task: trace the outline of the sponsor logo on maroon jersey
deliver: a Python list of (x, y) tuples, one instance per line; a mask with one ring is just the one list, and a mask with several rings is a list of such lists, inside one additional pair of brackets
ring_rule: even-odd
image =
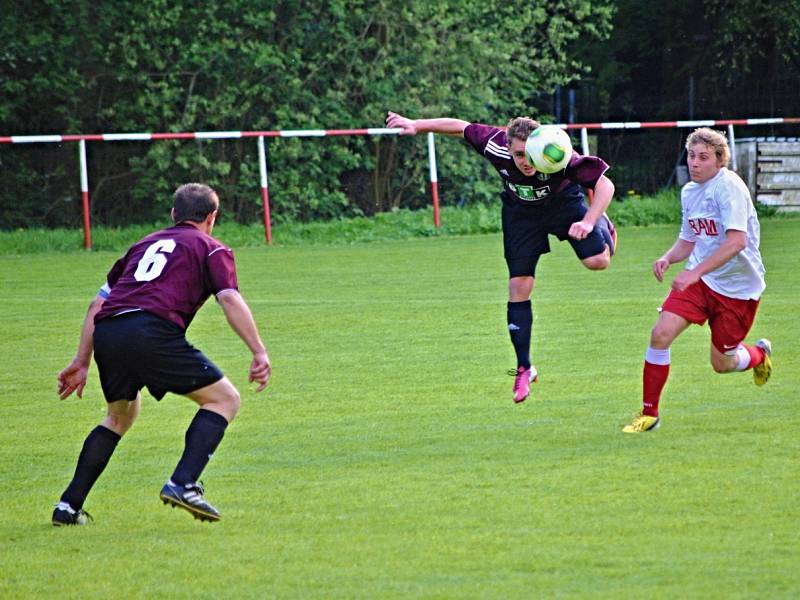
[(714, 219), (700, 218), (688, 220), (690, 226), (696, 235), (700, 235), (704, 234), (710, 236), (718, 236), (718, 230)]

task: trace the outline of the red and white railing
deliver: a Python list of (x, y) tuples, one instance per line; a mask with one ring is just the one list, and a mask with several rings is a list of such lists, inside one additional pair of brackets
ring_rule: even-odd
[[(268, 244), (272, 243), (267, 172), (268, 168), (264, 138), (319, 137), (365, 135), (398, 135), (402, 130), (398, 128), (363, 128), (359, 129), (320, 129), (253, 131), (213, 131), (162, 133), (127, 133), (0, 136), (0, 144), (58, 143), (79, 142), (80, 175), (85, 249), (91, 249), (91, 233), (86, 142), (181, 140), (185, 139), (206, 140), (256, 138), (259, 161), (261, 194), (264, 211), (265, 238)], [(612, 130), (617, 129), (675, 128), (727, 126), (733, 162), (732, 167), (736, 169), (734, 125), (746, 126), (800, 123), (800, 118), (750, 118), (746, 119), (697, 120), (645, 122), (613, 122), (560, 124), (564, 129), (580, 129), (582, 153), (589, 154), (588, 129)], [(434, 134), (429, 132), (427, 137), (432, 201), (435, 227), (440, 228), (438, 184)]]

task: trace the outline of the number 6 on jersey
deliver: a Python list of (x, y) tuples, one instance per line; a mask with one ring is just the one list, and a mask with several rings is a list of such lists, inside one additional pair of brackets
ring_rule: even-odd
[(173, 239), (165, 239), (156, 241), (148, 247), (138, 264), (134, 276), (137, 281), (151, 281), (159, 276), (162, 272), (167, 262), (167, 257), (164, 253), (172, 253), (177, 245)]

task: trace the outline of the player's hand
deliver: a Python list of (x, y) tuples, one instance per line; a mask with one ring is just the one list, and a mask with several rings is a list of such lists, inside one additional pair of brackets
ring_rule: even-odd
[(594, 229), (594, 225), (582, 220), (574, 223), (570, 227), (569, 232), (569, 236), (577, 240), (582, 240), (586, 238), (592, 231)]
[(415, 121), (402, 116), (396, 113), (389, 111), (386, 120), (386, 124), (388, 128), (402, 128), (400, 135), (414, 135), (417, 133)]
[(78, 397), (82, 398), (83, 390), (86, 384), (88, 373), (88, 366), (74, 360), (58, 374), (58, 393), (61, 400), (65, 399), (75, 391)]
[(674, 278), (672, 285), (672, 289), (676, 291), (683, 291), (699, 281), (700, 277), (692, 270), (683, 270)]
[(268, 356), (266, 352), (254, 354), (250, 367), (248, 382), (255, 382), (259, 384), (255, 392), (261, 392), (266, 386), (271, 374), (271, 364)]
[(664, 274), (667, 270), (669, 268), (670, 264), (668, 260), (662, 257), (654, 262), (652, 268), (654, 275), (659, 282), (662, 282)]

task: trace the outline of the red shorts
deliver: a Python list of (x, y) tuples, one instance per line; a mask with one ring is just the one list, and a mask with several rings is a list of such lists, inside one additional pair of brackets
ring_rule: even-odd
[(681, 292), (672, 290), (663, 303), (661, 309), (677, 315), (692, 323), (703, 325), (707, 319), (711, 330), (711, 344), (722, 353), (730, 353), (742, 342), (750, 330), (758, 308), (759, 300), (744, 300), (727, 297), (712, 290), (701, 280)]

